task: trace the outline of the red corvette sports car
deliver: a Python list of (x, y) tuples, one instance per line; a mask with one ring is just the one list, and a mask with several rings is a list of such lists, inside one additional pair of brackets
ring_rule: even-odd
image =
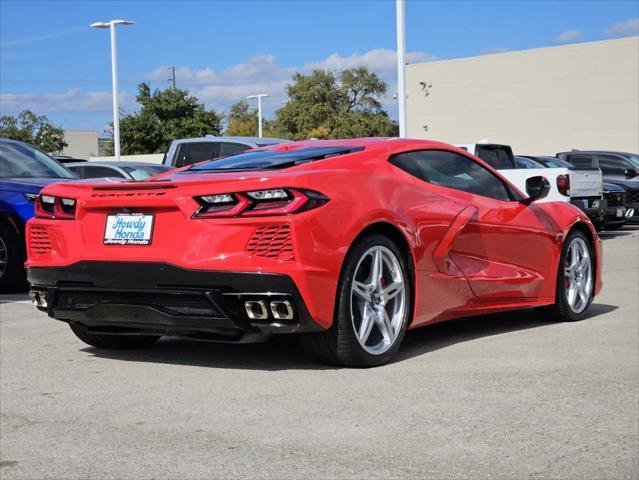
[(46, 186), (36, 202), (36, 217), (28, 223), (28, 274), (33, 302), (51, 317), (68, 323), (78, 338), (98, 348), (138, 348), (150, 345), (163, 335), (178, 335), (207, 340), (239, 342), (260, 341), (275, 333), (297, 333), (306, 351), (322, 361), (351, 366), (374, 366), (388, 361), (398, 349), (407, 329), (464, 316), (532, 307), (557, 320), (583, 319), (593, 298), (601, 289), (601, 243), (586, 215), (569, 203), (535, 202), (546, 195), (550, 186), (544, 177), (531, 177), (524, 195), (488, 165), (464, 151), (439, 142), (399, 139), (353, 139), (349, 140), (295, 142), (254, 150), (139, 181), (82, 181)]

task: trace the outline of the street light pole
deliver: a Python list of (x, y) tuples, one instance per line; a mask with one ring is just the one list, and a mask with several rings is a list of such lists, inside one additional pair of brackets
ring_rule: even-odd
[(127, 20), (111, 20), (108, 22), (96, 22), (90, 25), (93, 28), (110, 28), (111, 57), (112, 83), (113, 107), (113, 135), (115, 159), (116, 161), (120, 161), (120, 141), (119, 118), (118, 91), (117, 68), (117, 56), (116, 33), (116, 25), (130, 25), (135, 23)]
[(400, 138), (406, 138), (407, 134), (406, 117), (406, 97), (405, 74), (405, 27), (404, 0), (396, 0), (396, 18), (397, 40), (397, 61), (398, 95), (399, 135)]
[(263, 135), (262, 118), (262, 110), (261, 103), (262, 97), (267, 97), (270, 95), (266, 94), (259, 94), (255, 95), (250, 95), (245, 98), (250, 99), (257, 98), (258, 104), (258, 137), (262, 137)]

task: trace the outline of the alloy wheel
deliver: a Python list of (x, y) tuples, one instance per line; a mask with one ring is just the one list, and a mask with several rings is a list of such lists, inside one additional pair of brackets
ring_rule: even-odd
[(360, 259), (356, 267), (351, 287), (350, 309), (352, 322), (356, 338), (364, 350), (373, 355), (381, 355), (388, 351), (394, 344), (402, 329), (403, 324), (406, 320), (408, 308), (407, 304), (406, 283), (403, 270), (399, 260), (391, 250), (383, 246), (374, 246), (367, 250)]
[(568, 305), (574, 313), (580, 313), (585, 310), (589, 303), (593, 288), (592, 262), (588, 246), (583, 238), (575, 237), (567, 249), (564, 267), (564, 291)]

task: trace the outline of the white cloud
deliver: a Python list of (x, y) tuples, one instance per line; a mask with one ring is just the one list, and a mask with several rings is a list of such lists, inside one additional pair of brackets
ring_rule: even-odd
[[(396, 54), (393, 50), (375, 49), (364, 53), (345, 56), (335, 53), (321, 60), (307, 63), (298, 67), (283, 67), (278, 64), (274, 55), (262, 55), (249, 58), (246, 62), (233, 65), (221, 71), (217, 71), (209, 67), (196, 70), (186, 67), (176, 68), (176, 80), (178, 87), (185, 87), (209, 106), (222, 110), (228, 110), (229, 106), (251, 94), (265, 93), (270, 96), (264, 103), (265, 114), (269, 115), (286, 100), (286, 86), (291, 80), (293, 74), (297, 72), (304, 74), (309, 73), (314, 69), (322, 69), (334, 71), (361, 66), (367, 66), (389, 84), (388, 97), (383, 104), (392, 103), (392, 94), (396, 89), (394, 85), (396, 66)], [(160, 66), (147, 75), (145, 79), (165, 85), (169, 74), (169, 66)], [(409, 64), (434, 60), (435, 56), (422, 52), (410, 52), (405, 56)]]
[(555, 37), (555, 41), (559, 43), (565, 43), (574, 41), (579, 39), (584, 35), (581, 31), (576, 29), (572, 29), (563, 32)]
[[(269, 116), (286, 101), (286, 88), (294, 73), (309, 73), (316, 68), (338, 70), (366, 65), (388, 83), (388, 93), (381, 103), (394, 115), (396, 108), (392, 96), (396, 89), (396, 55), (394, 51), (385, 49), (375, 49), (363, 53), (344, 56), (335, 53), (321, 60), (307, 63), (297, 67), (284, 67), (278, 64), (274, 55), (258, 55), (219, 71), (209, 67), (199, 69), (183, 66), (176, 69), (176, 80), (178, 88), (187, 88), (210, 108), (226, 112), (232, 104), (252, 94), (265, 93), (270, 96), (263, 102), (264, 114)], [(37, 113), (54, 114), (87, 115), (91, 113), (108, 115), (111, 110), (111, 92), (84, 92), (77, 89), (71, 89), (65, 92), (37, 94), (33, 93), (0, 93), (0, 113), (16, 113), (25, 109), (30, 109)], [(150, 81), (153, 88), (168, 86), (169, 66), (158, 66), (141, 80)], [(137, 107), (134, 94), (123, 91), (120, 95), (120, 107), (126, 112), (133, 112)], [(432, 55), (421, 52), (409, 52), (406, 57), (409, 63), (430, 61), (436, 58)]]
[[(38, 115), (41, 111), (46, 114), (59, 113), (109, 113), (112, 108), (112, 97), (110, 92), (92, 92), (82, 93), (77, 89), (71, 89), (65, 92), (40, 94), (28, 93), (0, 93), (0, 111), (4, 113), (17, 113), (24, 110), (29, 109)], [(125, 92), (121, 92), (119, 96), (119, 105), (125, 109), (134, 107), (134, 97)]]
[(493, 48), (485, 50), (481, 52), (481, 55), (485, 55), (503, 53), (510, 52), (511, 50), (510, 48), (506, 47), (495, 47), (497, 48)]
[(634, 18), (623, 21), (617, 22), (611, 25), (605, 29), (604, 34), (608, 36), (617, 37), (639, 35), (639, 18)]

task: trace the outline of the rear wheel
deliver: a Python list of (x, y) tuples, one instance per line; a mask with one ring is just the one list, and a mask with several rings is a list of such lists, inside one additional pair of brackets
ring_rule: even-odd
[(155, 343), (161, 336), (143, 335), (118, 335), (98, 333), (94, 333), (87, 331), (86, 327), (79, 324), (70, 324), (70, 328), (79, 339), (88, 344), (95, 347), (105, 349), (137, 349), (149, 347)]
[(325, 332), (299, 335), (302, 345), (311, 356), (325, 363), (338, 364), (347, 366), (368, 367), (384, 364), (390, 360), (400, 346), (406, 330), (411, 309), (411, 293), (409, 277), (405, 262), (397, 246), (385, 236), (372, 235), (361, 240), (354, 246), (346, 259), (341, 276), (336, 301), (336, 312), (332, 327)]
[(555, 321), (575, 321), (583, 319), (586, 315), (587, 310), (593, 299), (595, 276), (594, 277), (595, 268), (594, 253), (589, 241), (581, 231), (573, 231), (568, 236), (562, 249), (557, 278), (556, 293), (556, 304), (537, 309), (545, 317)]
[(12, 292), (24, 288), (26, 284), (26, 277), (23, 265), (24, 260), (24, 251), (22, 247), (22, 241), (18, 234), (8, 225), (0, 220), (0, 292)]

